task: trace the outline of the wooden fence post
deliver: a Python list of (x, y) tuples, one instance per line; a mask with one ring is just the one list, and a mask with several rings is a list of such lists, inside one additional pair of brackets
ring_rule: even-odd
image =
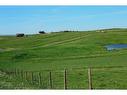
[(17, 72), (16, 67), (14, 71), (14, 75), (16, 78)]
[(9, 78), (10, 80), (11, 78), (11, 74), (12, 76), (11, 71), (7, 70), (6, 73), (8, 74)]
[(92, 77), (91, 68), (88, 68), (88, 79), (89, 89), (92, 89)]
[(16, 72), (17, 70), (17, 76), (19, 76), (19, 70), (17, 68)]
[(65, 68), (64, 73), (64, 89), (67, 89), (67, 70)]
[(33, 72), (31, 72), (31, 83), (34, 84), (34, 81), (33, 83), (34, 79)]
[(24, 79), (24, 75), (22, 69), (21, 71), (21, 79), (23, 80)]
[(27, 80), (27, 71), (24, 72), (24, 77), (26, 78), (24, 78), (26, 82)]
[(49, 75), (49, 81), (50, 89), (52, 89), (52, 74), (50, 70)]
[(41, 81), (42, 81), (41, 77), (41, 73), (39, 71), (38, 73), (39, 79), (38, 83), (39, 81), (39, 86), (43, 85), (42, 84)]

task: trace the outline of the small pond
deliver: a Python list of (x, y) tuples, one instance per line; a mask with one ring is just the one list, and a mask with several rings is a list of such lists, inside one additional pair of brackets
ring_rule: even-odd
[(116, 50), (120, 49), (124, 49), (127, 48), (127, 44), (111, 44), (113, 45), (108, 45), (104, 46), (108, 49), (106, 50), (113, 50), (116, 49), (114, 50), (118, 49)]

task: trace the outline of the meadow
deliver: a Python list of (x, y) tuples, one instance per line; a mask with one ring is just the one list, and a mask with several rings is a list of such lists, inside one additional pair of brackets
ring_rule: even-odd
[[(46, 34), (39, 34), (29, 35), (24, 37), (6, 36), (0, 36), (0, 71), (1, 69), (0, 76), (0, 88), (3, 89), (50, 89), (49, 85), (49, 81), (47, 80), (49, 75), (49, 71), (52, 71), (52, 75), (53, 85), (52, 89), (64, 89), (64, 85), (63, 81), (64, 77), (64, 73), (63, 75), (65, 68), (67, 71), (67, 75), (68, 89), (88, 89), (88, 79), (87, 70), (89, 67), (93, 68), (92, 71), (92, 81), (93, 89), (126, 89), (127, 87), (127, 79), (126, 81), (127, 75), (127, 49), (124, 49), (108, 51), (105, 47), (105, 45), (114, 44), (127, 44), (127, 29), (121, 29), (117, 28), (119, 29), (105, 29), (103, 33), (101, 30), (91, 31), (66, 32), (61, 32)], [(21, 80), (20, 76), (15, 76), (11, 75), (11, 77), (7, 72), (15, 71), (14, 70), (16, 69), (22, 71), (34, 72), (34, 77), (38, 79), (37, 72), (41, 72), (42, 80), (41, 78), (42, 85), (38, 86), (36, 82), (36, 80), (34, 84), (29, 81), (23, 80)], [(28, 76), (29, 78), (29, 73)]]

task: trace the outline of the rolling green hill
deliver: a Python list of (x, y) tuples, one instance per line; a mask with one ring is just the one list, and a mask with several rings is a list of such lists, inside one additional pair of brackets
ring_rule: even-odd
[[(120, 81), (120, 77), (125, 77), (127, 73), (127, 71), (122, 72), (124, 73), (120, 73), (119, 70), (124, 70), (120, 68), (124, 67), (125, 71), (126, 69), (127, 65), (127, 49), (125, 49), (109, 51), (106, 50), (105, 45), (114, 44), (127, 44), (127, 29), (123, 29), (117, 28), (115, 29), (108, 29), (102, 30), (106, 32), (101, 32), (101, 30), (93, 31), (68, 32), (67, 33), (63, 32), (47, 34), (43, 34), (29, 35), (25, 37), (5, 36), (0, 36), (0, 69), (4, 71), (11, 71), (15, 70), (15, 68), (19, 70), (36, 72), (37, 71), (43, 71), (50, 70), (60, 72), (66, 68), (66, 69), (70, 70), (70, 80), (72, 83), (68, 84), (70, 85), (70, 89), (72, 88), (76, 88), (76, 81), (80, 81), (79, 84), (79, 88), (86, 88), (83, 80), (87, 75), (85, 68), (91, 67), (98, 68), (106, 67), (110, 67), (110, 69), (113, 67), (122, 67), (116, 69), (118, 75), (110, 74), (115, 72), (114, 71), (108, 72), (110, 73), (104, 72), (102, 72), (98, 71), (97, 74), (95, 70), (95, 74), (96, 76), (92, 79), (96, 80), (93, 85), (96, 86), (93, 88), (127, 88), (127, 84), (124, 84), (125, 80), (122, 82), (117, 84), (113, 82), (110, 83), (109, 81), (114, 79), (114, 78), (119, 80), (117, 81)], [(54, 75), (57, 82), (61, 80), (62, 80), (63, 74), (59, 73), (58, 75)], [(58, 84), (56, 82), (56, 88), (61, 88), (62, 90), (62, 83)], [(79, 76), (75, 74), (83, 75), (84, 76), (81, 80), (77, 78)], [(76, 73), (76, 70), (82, 68), (84, 71)], [(98, 81), (105, 81), (105, 83), (102, 83)], [(107, 75), (110, 79), (108, 82)], [(60, 78), (57, 81), (56, 77)], [(78, 79), (73, 78), (75, 77)], [(109, 71), (111, 70), (106, 70)], [(55, 81), (54, 84), (55, 86)]]

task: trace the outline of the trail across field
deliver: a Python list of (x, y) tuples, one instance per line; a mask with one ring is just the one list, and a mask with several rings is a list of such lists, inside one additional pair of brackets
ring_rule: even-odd
[(88, 35), (77, 37), (76, 37), (62, 41), (60, 41), (52, 43), (42, 46), (42, 47), (46, 47), (54, 45), (65, 44), (63, 43), (68, 43), (79, 40), (80, 39), (84, 38), (89, 36), (91, 34), (86, 34)]
[[(61, 40), (59, 41), (53, 42), (40, 46), (40, 45), (36, 47), (31, 48), (32, 49), (34, 49), (44, 47), (54, 46), (64, 44), (73, 42), (84, 38), (90, 36), (90, 34), (86, 34), (88, 35), (78, 36), (79, 37), (75, 36), (72, 38), (66, 39), (62, 41)], [(29, 49), (30, 49), (30, 48), (29, 48)]]

